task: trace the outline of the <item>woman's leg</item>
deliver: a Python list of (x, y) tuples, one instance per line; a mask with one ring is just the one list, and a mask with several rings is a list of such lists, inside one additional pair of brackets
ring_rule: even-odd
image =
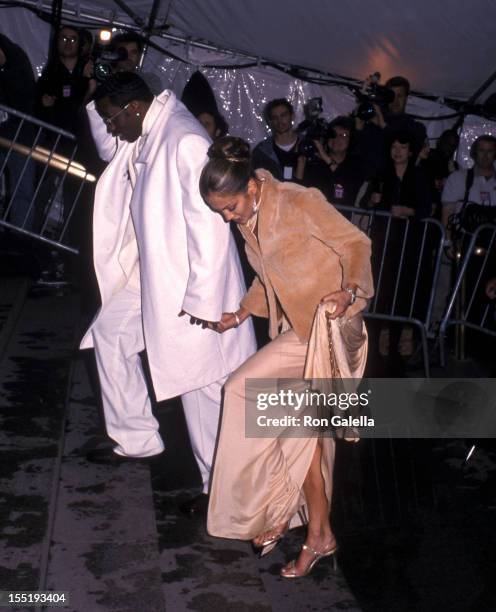
[[(224, 400), (220, 433), (212, 479), (207, 527), (210, 534), (222, 537), (245, 539), (253, 539), (271, 528), (283, 527), (287, 521), (298, 509), (301, 488), (313, 456), (316, 440), (293, 437), (283, 437), (284, 428), (275, 428), (274, 434), (257, 429), (253, 424), (260, 415), (274, 416), (272, 407), (262, 412), (257, 407), (257, 391), (279, 393), (279, 379), (300, 379), (303, 373), (307, 344), (300, 342), (293, 331), (287, 331), (279, 336), (249, 359), (234, 373), (230, 376), (224, 388)], [(245, 431), (251, 422), (256, 438)], [(253, 382), (247, 387), (247, 379)]]
[[(336, 548), (336, 540), (331, 528), (329, 517), (329, 503), (325, 490), (325, 484), (321, 469), (322, 453), (322, 442), (319, 438), (303, 487), (308, 509), (309, 520), (306, 540), (305, 544), (311, 549), (320, 553), (326, 553)], [(298, 558), (282, 569), (282, 574), (288, 573), (294, 576), (304, 575), (315, 558), (315, 554), (303, 548)]]

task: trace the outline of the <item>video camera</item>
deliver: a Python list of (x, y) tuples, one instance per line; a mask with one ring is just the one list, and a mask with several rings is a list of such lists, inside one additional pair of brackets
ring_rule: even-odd
[(128, 53), (126, 47), (119, 47), (116, 49), (111, 49), (107, 46), (97, 45), (92, 57), (94, 64), (93, 74), (95, 79), (100, 82), (104, 81), (112, 74), (114, 67), (117, 62), (127, 60), (128, 58)]
[(310, 163), (319, 161), (317, 150), (314, 141), (318, 140), (324, 144), (330, 138), (335, 136), (334, 130), (329, 128), (329, 124), (320, 116), (323, 111), (322, 101), (322, 97), (315, 97), (308, 100), (304, 107), (305, 120), (297, 126), (296, 131), (298, 133), (300, 141), (298, 149), (299, 154), (305, 156)]
[(369, 86), (364, 85), (361, 91), (356, 92), (355, 94), (359, 102), (359, 105), (354, 114), (360, 119), (366, 122), (372, 119), (376, 113), (374, 105), (385, 107), (394, 100), (395, 94), (393, 90), (379, 84), (381, 77), (380, 72), (376, 72), (369, 77)]

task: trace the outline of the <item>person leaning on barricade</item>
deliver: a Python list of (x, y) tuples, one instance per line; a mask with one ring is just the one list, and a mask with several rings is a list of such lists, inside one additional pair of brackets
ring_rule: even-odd
[[(268, 318), (272, 341), (242, 365), (228, 380), (224, 389), (223, 413), (212, 483), (207, 525), (209, 533), (219, 537), (252, 540), (264, 556), (272, 550), (308, 507), (309, 524), (305, 543), (298, 558), (281, 569), (281, 577), (296, 578), (307, 575), (318, 560), (335, 554), (337, 546), (329, 521), (335, 441), (330, 437), (288, 437), (275, 433), (269, 437), (246, 438), (244, 416), (248, 414), (246, 380), (253, 379), (303, 378), (310, 334), (315, 313), (326, 310), (333, 328), (347, 348), (337, 356), (339, 371), (351, 370), (353, 379), (362, 377), (365, 362), (367, 338), (361, 313), (373, 291), (370, 263), (370, 240), (343, 217), (317, 190), (278, 181), (267, 171), (253, 169), (249, 145), (239, 138), (227, 137), (216, 141), (208, 150), (209, 161), (201, 173), (200, 190), (207, 204), (227, 222), (235, 222), (245, 241), (249, 259), (257, 275), (237, 311), (224, 313), (218, 322), (205, 322), (208, 327), (222, 333), (246, 324), (251, 314)], [(325, 358), (329, 361), (329, 340), (327, 336)]]
[[(422, 169), (415, 164), (414, 141), (409, 132), (398, 132), (391, 137), (390, 157), (385, 173), (372, 186), (368, 207), (389, 212), (393, 218), (387, 231), (388, 218), (376, 217), (371, 230), (374, 278), (378, 279), (385, 250), (380, 286), (378, 290), (377, 311), (384, 314), (407, 315), (411, 302), (412, 291), (419, 262), (417, 258), (418, 248), (418, 227), (413, 222), (407, 231), (406, 219), (413, 221), (429, 217), (432, 209), (429, 183)], [(380, 353), (395, 360), (400, 355), (408, 358), (413, 352), (413, 331), (411, 327), (402, 327), (396, 323), (392, 323), (381, 330)], [(427, 268), (420, 277), (420, 290), (423, 294), (416, 303), (424, 308), (427, 298), (429, 272), (432, 263), (427, 258), (421, 264)], [(400, 269), (401, 256), (404, 240), (407, 240), (403, 262)], [(396, 301), (392, 312), (395, 293)]]
[(460, 232), (472, 232), (476, 227), (484, 222), (494, 222), (496, 218), (496, 173), (494, 165), (496, 160), (496, 137), (486, 134), (478, 137), (470, 147), (470, 156), (474, 163), (471, 169), (461, 169), (454, 172), (447, 178), (442, 195), (442, 219), (445, 226), (449, 242), (447, 252), (452, 259), (455, 255), (456, 249), (452, 248), (453, 242), (459, 238)]
[[(463, 287), (462, 310), (471, 303), (469, 319), (476, 323), (480, 322), (487, 305), (487, 298), (484, 291), (485, 285), (495, 268), (495, 246), (490, 239), (491, 232), (478, 232), (475, 247), (470, 253), (467, 249), (473, 234), (480, 226), (488, 224), (496, 225), (496, 173), (494, 165), (496, 160), (496, 139), (493, 135), (484, 134), (475, 139), (470, 149), (470, 156), (475, 163), (471, 169), (461, 169), (453, 173), (448, 178), (442, 193), (443, 219), (448, 239), (445, 254), (452, 264), (453, 274), (458, 274), (462, 262), (468, 258), (464, 274)], [(476, 343), (470, 340), (471, 332), (468, 332), (468, 345), (474, 347), (477, 353), (493, 349), (485, 346), (482, 338), (478, 338)]]

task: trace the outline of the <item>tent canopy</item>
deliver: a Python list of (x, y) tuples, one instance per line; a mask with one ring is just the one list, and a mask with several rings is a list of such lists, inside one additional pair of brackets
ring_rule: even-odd
[[(467, 3), (460, 0), (409, 0), (399, 3), (389, 0), (351, 0), (339, 3), (328, 0), (272, 0), (265, 2), (253, 0), (160, 0), (155, 24), (158, 28), (166, 23), (170, 26), (169, 33), (208, 42), (220, 48), (240, 51), (251, 56), (322, 71), (361, 80), (377, 70), (382, 74), (383, 80), (398, 74), (408, 77), (415, 91), (451, 98), (468, 99), (496, 68), (491, 62), (496, 56), (496, 3), (492, 0), (473, 0)], [(63, 7), (133, 25), (133, 19), (122, 9), (123, 3), (147, 25), (154, 0), (64, 0)]]
[[(473, 0), (469, 3), (458, 0), (406, 0), (402, 4), (389, 0), (350, 0), (340, 3), (329, 0), (271, 0), (264, 3), (258, 0), (62, 0), (62, 21), (93, 28), (115, 26), (149, 33), (150, 15), (156, 10), (150, 46), (145, 58), (144, 69), (160, 76), (162, 84), (180, 96), (191, 75), (199, 68), (212, 87), (221, 111), (228, 122), (231, 133), (240, 135), (254, 145), (268, 133), (261, 110), (270, 98), (288, 97), (295, 107), (297, 121), (301, 121), (304, 102), (314, 96), (322, 97), (325, 119), (352, 112), (357, 102), (349, 87), (302, 80), (300, 75), (280, 70), (294, 66), (342, 77), (355, 84), (376, 71), (381, 73), (383, 82), (391, 76), (404, 75), (410, 80), (413, 91), (438, 98), (468, 100), (496, 70), (491, 62), (496, 56), (496, 38), (493, 25), (496, 21), (496, 3), (492, 0)], [(0, 30), (26, 50), (38, 75), (46, 61), (50, 36), (48, 23), (54, 2), (50, 0), (0, 0), (1, 15)], [(447, 128), (452, 127), (457, 115), (440, 100), (411, 95), (406, 110), (424, 120), (431, 143)], [(470, 165), (469, 149), (475, 137), (483, 133), (496, 134), (496, 123), (488, 117), (464, 115), (458, 159), (464, 165)], [(495, 82), (471, 102), (483, 102), (496, 88)], [(279, 64), (278, 68), (264, 65), (266, 61)], [(157, 52), (157, 46), (167, 53)]]

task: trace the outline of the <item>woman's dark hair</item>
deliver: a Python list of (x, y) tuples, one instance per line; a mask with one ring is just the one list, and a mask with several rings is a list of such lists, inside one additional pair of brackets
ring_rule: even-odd
[(400, 187), (398, 190), (398, 181), (394, 163), (390, 155), (385, 169), (382, 199), (383, 204), (388, 208), (394, 205), (411, 206), (416, 198), (416, 190), (417, 172), (415, 164), (414, 143), (413, 135), (407, 131), (395, 131), (388, 140), (389, 141), (389, 152), (394, 142), (398, 142), (403, 145), (408, 143), (411, 154), (408, 161), (407, 166), (402, 178)]
[(143, 79), (133, 72), (118, 72), (110, 76), (97, 87), (94, 96), (94, 100), (100, 100), (107, 97), (113, 105), (123, 108), (128, 103), (134, 100), (148, 102), (153, 102), (153, 95)]
[(215, 129), (219, 131), (219, 138), (226, 136), (229, 130), (228, 124), (226, 120), (218, 111), (214, 110), (201, 110), (194, 115), (198, 119), (199, 116), (203, 114), (207, 114), (212, 117), (215, 125)]
[(210, 147), (207, 154), (209, 159), (201, 174), (200, 181), (200, 193), (205, 199), (210, 193), (231, 194), (246, 192), (250, 178), (256, 178), (252, 165), (250, 147), (242, 138), (226, 136), (216, 140)]
[(415, 139), (412, 133), (408, 131), (405, 130), (393, 132), (390, 136), (388, 140), (388, 145), (389, 151), (394, 142), (398, 142), (403, 145), (408, 144), (411, 152), (413, 153), (415, 146)]

